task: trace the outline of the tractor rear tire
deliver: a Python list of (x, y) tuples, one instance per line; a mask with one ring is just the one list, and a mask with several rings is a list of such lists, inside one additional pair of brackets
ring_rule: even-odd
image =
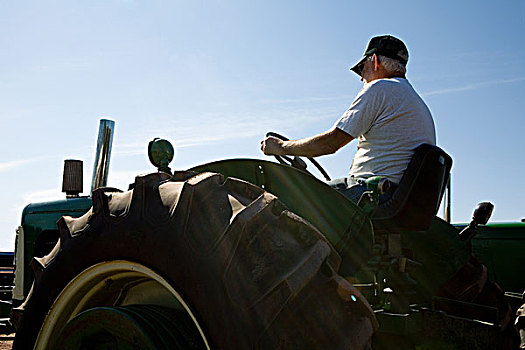
[(36, 277), (29, 296), (23, 305), (12, 310), (11, 317), (17, 328), (13, 349), (97, 348), (121, 342), (130, 348), (290, 349), (363, 349), (368, 347), (377, 322), (370, 306), (358, 290), (337, 274), (340, 258), (331, 245), (317, 229), (303, 219), (287, 210), (276, 197), (249, 183), (217, 174), (180, 172), (173, 176), (157, 173), (137, 177), (132, 189), (123, 193), (111, 189), (99, 189), (93, 192), (93, 208), (81, 218), (64, 217), (59, 222), (60, 240), (48, 256), (33, 259), (32, 267)]

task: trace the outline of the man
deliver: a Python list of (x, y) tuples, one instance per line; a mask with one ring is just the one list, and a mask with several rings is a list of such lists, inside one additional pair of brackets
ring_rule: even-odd
[(379, 175), (385, 177), (395, 185), (400, 181), (416, 147), (423, 143), (435, 144), (435, 134), (434, 123), (429, 109), (405, 77), (408, 58), (408, 50), (402, 41), (390, 35), (383, 35), (371, 39), (362, 58), (351, 70), (360, 76), (364, 85), (351, 105), (330, 130), (314, 136), (298, 140), (282, 141), (271, 136), (261, 142), (261, 150), (268, 155), (292, 155), (314, 157), (334, 153), (354, 139), (358, 137), (358, 147), (351, 166), (348, 178), (331, 181), (331, 185), (340, 190), (352, 200), (358, 201), (361, 195), (367, 188), (364, 182), (369, 177)]

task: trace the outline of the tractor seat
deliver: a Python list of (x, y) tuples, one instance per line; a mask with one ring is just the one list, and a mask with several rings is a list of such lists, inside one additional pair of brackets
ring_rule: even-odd
[(391, 199), (378, 207), (372, 218), (373, 225), (376, 232), (424, 231), (428, 229), (439, 208), (448, 179), (453, 159), (439, 147), (428, 144), (422, 144), (415, 149), (414, 154), (398, 186), (394, 192)]

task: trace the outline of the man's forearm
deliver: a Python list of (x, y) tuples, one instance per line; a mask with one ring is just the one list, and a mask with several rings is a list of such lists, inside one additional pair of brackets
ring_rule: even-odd
[(311, 157), (315, 157), (334, 153), (339, 149), (351, 141), (352, 141), (353, 137), (338, 129), (334, 128), (326, 132), (310, 137), (298, 140), (283, 141), (282, 148), (284, 154), (291, 155)]
[(328, 142), (324, 142), (322, 134), (298, 140), (283, 141), (283, 149), (285, 154), (290, 155), (298, 156), (315, 157), (334, 153), (338, 149), (334, 149)]

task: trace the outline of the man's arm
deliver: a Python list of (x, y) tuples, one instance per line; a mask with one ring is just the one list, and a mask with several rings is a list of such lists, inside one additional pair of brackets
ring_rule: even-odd
[(311, 137), (305, 138), (299, 140), (283, 141), (273, 137), (268, 137), (261, 142), (261, 149), (265, 155), (288, 155), (313, 157), (330, 154), (334, 153), (354, 139), (354, 137), (335, 127), (328, 131)]

